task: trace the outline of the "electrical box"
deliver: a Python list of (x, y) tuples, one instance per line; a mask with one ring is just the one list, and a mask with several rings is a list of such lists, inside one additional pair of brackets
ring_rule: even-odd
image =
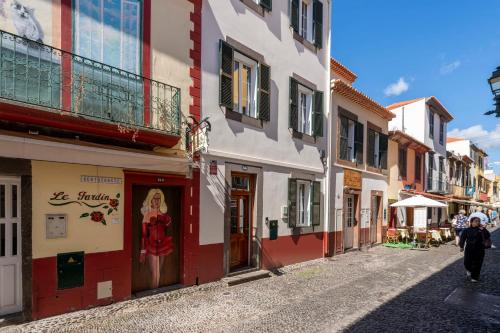
[(50, 239), (67, 238), (67, 214), (46, 214), (45, 224), (46, 234), (46, 239)]
[(272, 240), (276, 240), (278, 237), (278, 220), (269, 220), (269, 239)]
[(66, 289), (79, 287), (83, 286), (84, 282), (84, 252), (73, 252), (69, 253), (61, 253), (57, 255), (57, 265), (58, 289)]

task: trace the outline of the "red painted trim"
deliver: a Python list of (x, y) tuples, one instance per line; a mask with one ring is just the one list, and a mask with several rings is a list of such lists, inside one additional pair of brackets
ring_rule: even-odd
[(285, 236), (279, 236), (277, 240), (270, 240), (267, 238), (262, 239), (262, 268), (269, 269), (279, 267), (309, 260), (320, 258), (324, 257), (323, 246), (323, 242), (324, 232), (318, 232), (314, 233)]
[(201, 29), (202, 11), (202, 0), (187, 0), (194, 5), (194, 10), (190, 15), (190, 19), (193, 25), (193, 29), (190, 33), (190, 36), (193, 46), (189, 53), (193, 64), (190, 70), (190, 74), (193, 83), (189, 89), (189, 93), (192, 99), (192, 102), (189, 107), (189, 113), (198, 121), (200, 120), (202, 103), (201, 96), (201, 54), (201, 49), (202, 33)]
[[(143, 5), (143, 14), (142, 53), (142, 60), (143, 66), (142, 71), (144, 77), (151, 78), (152, 71), (151, 66), (151, 0), (144, 0)], [(151, 84), (149, 80), (145, 80), (144, 89), (144, 120), (145, 124), (150, 124), (151, 116), (151, 112), (150, 108), (151, 102)]]
[[(109, 138), (116, 138), (131, 141), (134, 133), (123, 133), (118, 130), (118, 125), (110, 123), (87, 119), (87, 118), (73, 116), (66, 112), (53, 112), (36, 109), (31, 106), (24, 106), (2, 102), (0, 102), (0, 119), (15, 122), (62, 129), (74, 132), (94, 135)], [(138, 142), (166, 147), (172, 147), (177, 144), (179, 140), (178, 136), (163, 134), (159, 132), (144, 130), (140, 130), (135, 140)]]
[(224, 243), (217, 243), (215, 244), (200, 245), (199, 250), (199, 258), (198, 273), (199, 283), (206, 283), (216, 281), (224, 277), (223, 259), (224, 257)]

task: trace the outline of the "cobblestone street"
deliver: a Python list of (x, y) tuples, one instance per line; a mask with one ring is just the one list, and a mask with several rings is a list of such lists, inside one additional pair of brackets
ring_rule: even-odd
[[(81, 311), (17, 326), (5, 326), (0, 332), (166, 332), (294, 332), (305, 331), (334, 332), (338, 331), (357, 332), (500, 332), (500, 317), (492, 304), (483, 304), (477, 311), (443, 302), (458, 287), (500, 297), (499, 268), (500, 249), (487, 250), (481, 283), (474, 285), (466, 281), (462, 263), (462, 256), (454, 245), (445, 245), (428, 251), (397, 250), (378, 246), (367, 251), (345, 254), (331, 259), (319, 260), (285, 268), (270, 278), (230, 287), (225, 286), (222, 282), (184, 289), (85, 311)], [(500, 244), (500, 232), (493, 232), (494, 244)]]

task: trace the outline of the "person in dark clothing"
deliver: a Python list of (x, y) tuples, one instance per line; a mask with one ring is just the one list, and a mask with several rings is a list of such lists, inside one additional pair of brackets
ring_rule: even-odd
[(471, 282), (478, 282), (481, 269), (485, 253), (485, 240), (490, 239), (490, 234), (487, 229), (481, 227), (480, 218), (475, 217), (470, 220), (470, 227), (462, 231), (459, 244), (460, 248), (460, 251), (464, 251), (464, 247), (465, 245), (464, 264), (467, 271), (467, 277), (471, 277)]

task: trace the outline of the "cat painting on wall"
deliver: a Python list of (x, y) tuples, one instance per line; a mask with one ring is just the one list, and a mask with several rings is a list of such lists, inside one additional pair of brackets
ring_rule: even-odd
[(10, 15), (13, 23), (18, 35), (38, 42), (43, 43), (44, 33), (42, 28), (34, 13), (34, 9), (26, 6), (18, 0), (12, 0), (10, 7)]

